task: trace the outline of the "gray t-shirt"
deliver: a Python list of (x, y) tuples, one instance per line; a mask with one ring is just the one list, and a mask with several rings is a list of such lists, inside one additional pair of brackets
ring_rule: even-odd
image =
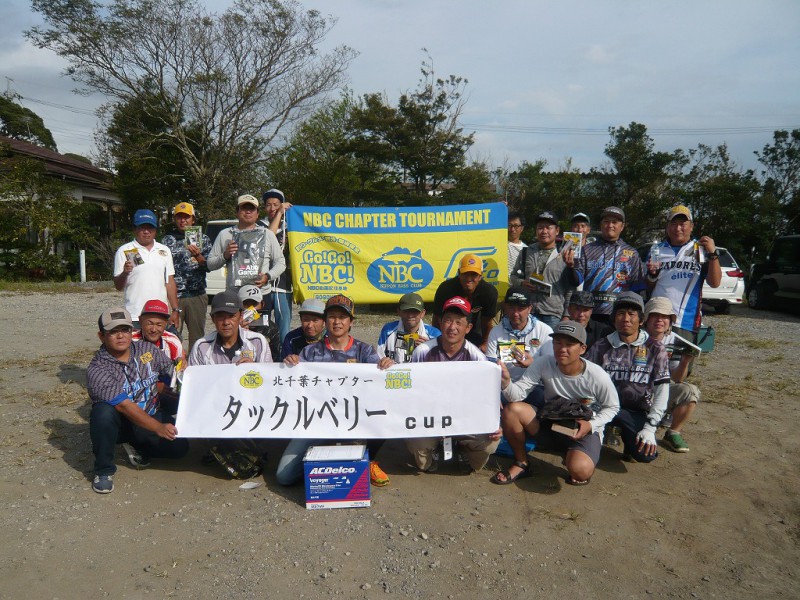
[(593, 432), (599, 434), (602, 440), (603, 429), (619, 412), (619, 401), (616, 389), (610, 377), (600, 366), (581, 358), (584, 368), (580, 374), (575, 376), (564, 375), (559, 368), (553, 355), (541, 357), (533, 362), (518, 381), (512, 383), (502, 391), (509, 402), (523, 401), (534, 385), (543, 383), (545, 391), (544, 397), (545, 403), (558, 397), (574, 400), (579, 400), (593, 411), (593, 416), (590, 420)]

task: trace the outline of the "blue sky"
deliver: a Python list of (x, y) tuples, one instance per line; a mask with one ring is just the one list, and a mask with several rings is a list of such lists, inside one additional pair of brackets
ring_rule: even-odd
[[(603, 164), (608, 127), (644, 122), (660, 151), (727, 143), (732, 159), (745, 168), (758, 168), (753, 152), (771, 141), (774, 128), (800, 128), (800, 35), (800, 3), (796, 0), (733, 0), (637, 2), (604, 0), (551, 2), (512, 0), (503, 2), (407, 0), (307, 0), (300, 4), (339, 19), (325, 43), (327, 47), (346, 43), (360, 53), (349, 69), (350, 87), (356, 93), (385, 92), (392, 101), (417, 84), (424, 46), (431, 53), (437, 75), (457, 74), (469, 80), (463, 125), (477, 136), (470, 157), (498, 166), (514, 167), (522, 161), (546, 160), (550, 168), (559, 168), (571, 157), (573, 166), (585, 169)], [(22, 103), (41, 115), (54, 134), (60, 151), (91, 154), (96, 119), (90, 114), (104, 99), (72, 94), (75, 84), (60, 74), (65, 64), (50, 52), (37, 50), (25, 41), (22, 32), (39, 21), (26, 1), (6, 0), (0, 10), (0, 85), (23, 95)], [(72, 109), (49, 106), (38, 101), (67, 106)]]

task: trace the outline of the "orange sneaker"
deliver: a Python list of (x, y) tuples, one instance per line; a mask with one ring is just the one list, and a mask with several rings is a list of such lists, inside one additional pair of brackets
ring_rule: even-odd
[(389, 484), (389, 479), (385, 472), (382, 470), (376, 461), (370, 461), (370, 480), (372, 485), (379, 487), (385, 486)]

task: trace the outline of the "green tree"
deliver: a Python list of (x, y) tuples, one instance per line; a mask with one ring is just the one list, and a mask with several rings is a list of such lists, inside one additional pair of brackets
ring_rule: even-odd
[(360, 205), (366, 202), (380, 202), (391, 199), (398, 194), (393, 181), (380, 163), (357, 157), (348, 149), (350, 134), (349, 124), (355, 100), (349, 94), (345, 94), (337, 101), (329, 104), (320, 109), (299, 127), (286, 146), (274, 153), (267, 165), (268, 180), (275, 186), (285, 191), (291, 200), (311, 205)]
[(339, 87), (354, 52), (343, 45), (323, 54), (319, 48), (334, 22), (315, 11), (302, 11), (298, 2), (273, 0), (237, 0), (223, 14), (210, 13), (199, 0), (112, 0), (104, 3), (87, 0), (33, 0), (32, 8), (44, 17), (45, 26), (32, 28), (27, 35), (37, 47), (51, 49), (70, 63), (66, 73), (89, 89), (105, 94), (116, 104), (133, 104), (144, 99), (146, 119), (160, 121), (160, 126), (135, 132), (144, 141), (150, 136), (156, 148), (166, 137), (185, 163), (188, 189), (193, 190), (195, 202), (209, 214), (230, 206), (228, 175), (266, 159), (266, 150), (284, 128), (314, 108), (324, 94)]
[(0, 144), (0, 196), (3, 200), (0, 204), (0, 260), (3, 276), (18, 277), (43, 277), (51, 279), (60, 279), (67, 273), (68, 269), (56, 251), (58, 243), (67, 242), (85, 248), (95, 233), (92, 226), (93, 214), (100, 209), (95, 205), (77, 201), (71, 196), (68, 185), (46, 173), (43, 162), (13, 154), (7, 145)]
[(784, 221), (779, 229), (788, 232), (795, 232), (800, 231), (800, 180), (800, 129), (795, 129), (790, 132), (783, 130), (776, 130), (773, 135), (773, 144), (765, 145), (761, 152), (754, 151), (759, 161), (765, 168), (762, 172), (764, 179), (764, 191), (773, 198), (782, 208)]
[(664, 210), (668, 208), (674, 199), (671, 190), (674, 177), (685, 163), (685, 156), (679, 149), (671, 153), (654, 151), (654, 139), (648, 135), (646, 125), (633, 122), (627, 127), (609, 127), (611, 138), (604, 152), (611, 162), (610, 168), (592, 169), (598, 192), (605, 200), (607, 205), (616, 205), (625, 210), (627, 218), (625, 238), (632, 242), (645, 230), (656, 226)]
[(391, 106), (384, 96), (376, 93), (364, 95), (360, 104), (353, 109), (350, 125), (352, 136), (348, 149), (361, 160), (384, 166), (407, 192), (405, 202), (410, 203), (424, 203), (435, 201), (436, 194), (445, 183), (454, 184), (456, 173), (466, 165), (466, 153), (474, 141), (473, 134), (465, 135), (458, 122), (464, 107), (463, 93), (468, 80), (452, 75), (445, 79), (436, 78), (429, 56), (428, 62), (422, 61), (421, 76), (416, 90), (402, 94), (396, 106)]
[(33, 143), (53, 151), (57, 151), (57, 147), (51, 132), (45, 125), (42, 119), (39, 115), (15, 102), (12, 97), (0, 96), (0, 135), (6, 136), (15, 139)]

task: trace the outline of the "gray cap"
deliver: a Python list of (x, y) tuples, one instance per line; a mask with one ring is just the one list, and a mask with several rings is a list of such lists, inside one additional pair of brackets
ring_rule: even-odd
[(570, 298), (569, 304), (573, 304), (589, 308), (594, 308), (595, 305), (593, 293), (586, 291), (574, 291)]
[(610, 206), (602, 210), (601, 216), (601, 220), (606, 217), (611, 217), (619, 219), (624, 222), (626, 220), (624, 211), (620, 208), (615, 206)]
[(630, 291), (625, 291), (618, 295), (613, 304), (612, 313), (614, 313), (622, 306), (635, 306), (640, 312), (644, 313), (644, 303), (642, 297), (637, 293)]
[(575, 321), (568, 320), (557, 323), (552, 332), (549, 337), (554, 337), (558, 335), (561, 335), (569, 337), (585, 345), (586, 343), (586, 332), (584, 327)]
[(227, 290), (223, 292), (215, 295), (212, 301), (210, 314), (213, 315), (218, 312), (224, 312), (230, 314), (235, 314), (241, 310), (241, 301), (237, 292), (231, 290)]
[(301, 305), (298, 311), (299, 314), (312, 314), (324, 317), (325, 305), (322, 300), (315, 298), (309, 298), (304, 301)]
[(109, 331), (121, 326), (133, 327), (133, 325), (130, 313), (124, 307), (114, 307), (104, 311), (101, 316), (99, 321), (100, 329), (103, 331)]

